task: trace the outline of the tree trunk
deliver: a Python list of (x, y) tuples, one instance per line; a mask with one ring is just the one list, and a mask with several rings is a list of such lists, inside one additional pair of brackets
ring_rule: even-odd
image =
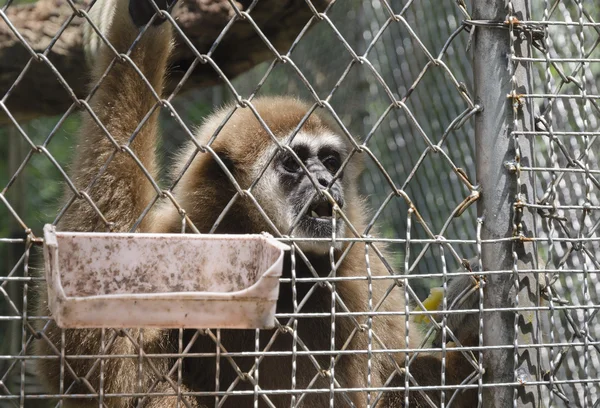
[[(40, 0), (30, 5), (9, 6), (5, 13), (10, 25), (0, 16), (0, 95), (11, 115), (20, 121), (44, 115), (57, 115), (65, 112), (73, 102), (68, 89), (57, 80), (57, 75), (48, 64), (41, 59), (34, 57), (15, 33), (15, 29), (34, 52), (44, 54), (79, 99), (87, 95), (87, 68), (84, 57), (82, 32), (84, 24), (88, 24), (83, 17), (76, 16), (66, 0)], [(185, 35), (201, 53), (206, 53), (235, 13), (227, 0), (181, 0), (172, 14)], [(249, 13), (260, 29), (278, 51), (284, 53), (311, 17), (312, 13), (303, 0), (263, 0)], [(257, 33), (248, 21), (237, 20), (221, 41), (212, 57), (229, 80), (263, 61), (274, 57)], [(177, 41), (166, 91), (172, 91), (196, 57), (177, 33)], [(218, 83), (218, 76), (209, 64), (199, 64), (185, 84), (184, 90)], [(9, 117), (0, 106), (0, 124), (9, 122)], [(319, 0), (312, 3), (320, 10), (331, 0)], [(245, 10), (250, 1), (237, 1), (240, 10)], [(76, 2), (86, 11), (90, 0)]]

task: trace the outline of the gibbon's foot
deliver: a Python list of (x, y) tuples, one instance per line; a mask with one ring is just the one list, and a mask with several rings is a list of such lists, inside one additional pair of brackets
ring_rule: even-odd
[[(139, 28), (147, 24), (155, 13), (155, 9), (152, 3), (153, 1), (160, 10), (167, 10), (176, 0), (129, 0), (129, 13), (135, 25)], [(165, 19), (158, 18), (152, 23), (155, 25), (159, 25), (163, 23)]]

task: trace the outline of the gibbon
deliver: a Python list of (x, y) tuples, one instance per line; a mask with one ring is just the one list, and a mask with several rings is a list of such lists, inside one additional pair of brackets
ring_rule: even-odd
[[(145, 31), (128, 58), (118, 58), (106, 44), (100, 45), (92, 71), (92, 84), (100, 83), (89, 103), (96, 117), (84, 112), (70, 178), (85, 193), (73, 200), (57, 226), (60, 230), (129, 232), (137, 222), (137, 232), (182, 232), (182, 210), (199, 232), (210, 233), (226, 205), (230, 207), (213, 232), (242, 234), (265, 232), (311, 238), (353, 237), (353, 230), (365, 232), (369, 218), (357, 188), (361, 165), (350, 141), (316, 111), (303, 121), (311, 106), (290, 97), (258, 98), (250, 103), (272, 133), (267, 132), (250, 107), (230, 106), (209, 116), (197, 131), (196, 140), (181, 153), (171, 172), (177, 181), (170, 194), (160, 195), (147, 175), (158, 177), (158, 165), (155, 153), (158, 135), (157, 108), (163, 84), (172, 40), (171, 25), (156, 15), (148, 0), (116, 0), (105, 35), (117, 52), (126, 53), (144, 27)], [(411, 355), (401, 350), (418, 347), (423, 338), (418, 328), (411, 327), (406, 345), (404, 289), (390, 279), (336, 280), (336, 303), (353, 312), (381, 311), (369, 321), (366, 316), (335, 316), (335, 350), (349, 350), (338, 355), (331, 370), (332, 290), (327, 284), (297, 283), (295, 295), (299, 304), (306, 300), (299, 312), (320, 314), (297, 320), (297, 339), (289, 326), (259, 332), (260, 350), (270, 343), (269, 352), (260, 360), (258, 386), (272, 404), (259, 395), (258, 406), (290, 407), (291, 393), (269, 391), (294, 389), (298, 407), (329, 407), (331, 376), (336, 380), (333, 399), (336, 407), (364, 407), (375, 401), (378, 391), (367, 393), (365, 387), (395, 387), (384, 391), (377, 407), (404, 407), (405, 363)], [(179, 344), (179, 330), (143, 329), (120, 330), (76, 329), (62, 331), (50, 321), (36, 342), (36, 354), (55, 357), (64, 346), (64, 371), (60, 358), (36, 359), (38, 372), (50, 392), (75, 395), (62, 400), (66, 407), (97, 407), (101, 391), (105, 407), (215, 407), (215, 396), (209, 392), (231, 390), (251, 392), (221, 397), (222, 407), (254, 407), (254, 384), (244, 375), (255, 363), (255, 356), (221, 357), (217, 373), (215, 331), (184, 330), (183, 344)], [(365, 245), (323, 239), (296, 243), (295, 277), (329, 276), (333, 268), (336, 277), (389, 276), (393, 273), (372, 250), (368, 266), (365, 259)], [(440, 385), (442, 362), (435, 354), (419, 353), (409, 367), (410, 376), (421, 386)], [(218, 335), (225, 351), (238, 353), (255, 351), (255, 330), (221, 330)], [(459, 384), (474, 370), (459, 351), (446, 353), (445, 385)], [(427, 397), (439, 405), (441, 390), (409, 391), (410, 407), (428, 406)], [(282, 283), (277, 308), (280, 313), (294, 313), (292, 285)], [(459, 392), (453, 407), (473, 407), (475, 403), (471, 392)], [(243, 190), (251, 188), (252, 196), (244, 194), (230, 203), (237, 190), (227, 176), (228, 171)], [(177, 354), (182, 347), (191, 355), (181, 359), (155, 356), (164, 353)], [(271, 136), (283, 143), (292, 135), (291, 151), (277, 147)], [(286, 257), (284, 276), (291, 277), (291, 254)], [(42, 297), (39, 314), (50, 314)], [(217, 133), (208, 150), (200, 150)], [(455, 391), (446, 389), (446, 404)], [(115, 355), (99, 362), (98, 355)], [(294, 341), (299, 352), (291, 358)], [(339, 209), (346, 217), (336, 216)]]

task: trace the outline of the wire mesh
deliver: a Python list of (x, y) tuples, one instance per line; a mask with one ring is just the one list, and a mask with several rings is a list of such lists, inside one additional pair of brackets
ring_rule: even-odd
[(598, 76), (599, 10), (597, 5), (578, 2), (540, 2), (534, 9), (533, 21), (529, 23), (535, 33), (532, 57), (528, 60), (535, 72), (533, 93), (525, 96), (536, 104), (535, 130), (524, 135), (536, 144), (535, 161), (525, 169), (536, 178), (536, 197), (527, 205), (538, 218), (538, 254), (543, 272), (543, 291), (549, 310), (544, 317), (543, 342), (549, 344), (547, 348), (549, 365), (545, 379), (551, 383), (550, 405), (596, 406), (600, 398), (598, 384), (599, 350), (594, 343), (598, 336), (596, 314), (598, 302), (598, 219), (593, 208), (599, 204), (597, 185), (598, 156), (594, 147), (598, 125), (598, 101), (594, 95), (598, 93)]
[[(223, 347), (221, 330), (174, 331), (175, 349), (165, 352), (144, 349), (144, 334), (135, 330), (102, 330), (97, 352), (93, 356), (65, 354), (66, 333), (57, 339), (48, 335), (50, 316), (36, 316), (31, 305), (37, 301), (34, 287), (44, 283), (35, 260), (43, 222), (58, 223), (73, 203), (86, 202), (101, 221), (101, 228), (120, 230), (122, 224), (101, 211), (90, 186), (102, 177), (100, 168), (88, 187), (71, 179), (69, 168), (79, 126), (78, 110), (97, 119), (89, 95), (79, 98), (43, 51), (34, 50), (9, 18), (8, 10), (21, 6), (8, 2), (0, 11), (0, 28), (23, 45), (33, 64), (45, 64), (71, 97), (73, 105), (58, 118), (24, 121), (10, 111), (15, 87), (26, 86), (26, 72), (0, 93), (5, 126), (0, 129), (3, 162), (0, 255), (4, 260), (0, 274), (0, 406), (60, 406), (89, 397), (90, 406), (110, 406), (121, 397), (132, 397), (136, 406), (146, 406), (168, 394), (180, 406), (191, 406), (194, 396), (215, 406), (307, 406), (315, 395), (325, 395), (323, 406), (358, 406), (356, 396), (364, 395), (364, 406), (404, 406), (392, 395), (421, 395), (424, 406), (452, 406), (471, 389), (477, 391), (476, 404), (492, 407), (483, 390), (515, 389), (513, 405), (598, 407), (600, 388), (598, 326), (598, 278), (600, 253), (597, 146), (599, 109), (600, 5), (573, 0), (531, 0), (531, 20), (513, 11), (509, 0), (502, 20), (474, 21), (465, 2), (353, 1), (332, 3), (322, 11), (307, 2), (314, 15), (287, 50), (273, 46), (277, 33), (264, 33), (252, 18), (256, 2), (243, 7), (230, 1), (231, 19), (211, 49), (203, 53), (187, 42), (196, 59), (189, 70), (206, 63), (222, 78), (219, 87), (181, 94), (187, 83), (171, 95), (154, 95), (153, 110), (161, 110), (163, 168), (168, 168), (174, 153), (187, 143), (196, 143), (196, 153), (209, 154), (228, 169), (211, 147), (194, 142), (194, 128), (213, 107), (234, 102), (234, 109), (249, 109), (260, 119), (253, 102), (258, 95), (293, 94), (334, 118), (355, 153), (367, 157), (360, 187), (373, 211), (365, 230), (327, 240), (364, 244), (364, 278), (369, 301), (364, 308), (353, 309), (335, 287), (345, 279), (335, 275), (335, 262), (319, 275), (297, 279), (294, 270), (306, 261), (300, 238), (279, 230), (282, 241), (292, 244), (291, 276), (281, 282), (294, 288), (293, 312), (279, 314), (275, 331), (244, 332), (253, 347), (236, 351)], [(513, 64), (526, 66), (531, 74), (525, 93), (517, 82), (509, 99), (516, 112), (524, 102), (532, 106), (533, 130), (516, 125), (510, 136), (522, 145), (531, 144), (533, 155), (513, 162), (512, 175), (533, 180), (534, 194), (508, 198), (531, 217), (533, 224), (518, 233), (535, 244), (528, 256), (536, 260), (531, 270), (503, 270), (499, 267), (481, 272), (481, 221), (474, 210), (480, 195), (476, 165), (474, 120), (485, 108), (474, 99), (470, 47), (477, 30), (503, 30), (509, 38), (526, 37), (532, 55), (517, 57), (513, 48), (506, 61), (498, 61), (497, 70), (510, 70)], [(538, 350), (537, 371), (521, 376), (512, 360), (506, 363), (515, 376), (505, 384), (484, 366), (486, 316), (499, 310), (483, 310), (485, 282), (491, 275), (533, 273), (540, 281), (537, 302), (529, 306), (507, 297), (502, 309), (525, 331), (528, 323), (516, 318), (530, 311), (540, 323), (533, 342), (506, 344), (522, 356), (525, 350)], [(251, 34), (261, 38), (272, 59), (236, 79), (228, 78), (212, 55), (233, 24), (248, 23)], [(165, 170), (157, 176), (142, 168), (154, 191), (155, 198), (135, 216), (134, 231), (158, 200), (170, 201), (181, 216), (186, 232), (199, 232), (172, 191), (177, 181)], [(372, 322), (387, 313), (399, 316), (410, 315), (399, 343), (385, 344)], [(319, 350), (308, 347), (312, 340), (299, 334), (301, 322), (326, 318), (333, 323), (324, 336), (328, 347)], [(209, 361), (211, 389), (184, 388), (184, 367)], [(133, 386), (117, 395), (109, 386), (111, 360), (130, 363)], [(43, 388), (34, 368), (40, 359), (61, 361), (56, 393)], [(244, 188), (231, 172), (226, 173), (238, 196), (252, 200), (266, 223), (276, 228), (256, 193), (255, 184)], [(388, 296), (400, 296), (407, 304), (402, 310), (382, 311), (387, 299), (374, 304), (372, 291), (378, 280), (385, 283)], [(69, 1), (72, 11), (47, 47), (52, 48), (71, 24), (93, 24), (86, 10)], [(405, 374), (418, 371), (419, 356), (433, 356), (442, 362), (429, 383)], [(367, 365), (357, 367), (355, 384), (336, 369), (347, 355), (367, 355)], [(329, 294), (327, 311), (311, 310), (311, 291), (325, 287)], [(468, 372), (456, 383), (451, 381), (451, 354), (457, 350)], [(427, 312), (429, 290), (439, 286), (443, 295), (436, 306), (447, 313)], [(352, 320), (351, 330), (341, 342), (335, 340), (336, 319)], [(380, 354), (392, 366), (381, 385), (374, 380)], [(112, 138), (116, 151), (141, 165), (132, 143), (122, 146)], [(287, 357), (293, 363), (274, 374), (268, 370), (270, 358)], [(264, 386), (273, 377), (289, 378), (289, 386), (275, 390)], [(423, 331), (422, 342), (399, 348), (404, 336)], [(390, 273), (374, 279), (370, 268), (383, 262)], [(129, 346), (123, 353), (105, 353), (118, 340)], [(539, 396), (526, 401), (515, 390), (539, 390)], [(367, 335), (365, 349), (352, 348), (352, 338)], [(304, 299), (295, 289), (299, 283), (310, 283), (311, 289)], [(166, 18), (179, 39), (185, 35), (170, 16)], [(40, 342), (51, 352), (36, 356), (32, 350)], [(287, 143), (271, 137), (273, 143), (295, 156)], [(78, 371), (77, 361), (90, 360), (90, 371)], [(135, 66), (129, 55), (114, 51), (120, 60)], [(272, 346), (279, 337), (289, 339), (286, 348)], [(218, 223), (232, 216), (229, 205), (219, 216)], [(64, 206), (59, 205), (63, 187), (67, 190)], [(108, 45), (107, 38), (96, 29), (101, 40)]]

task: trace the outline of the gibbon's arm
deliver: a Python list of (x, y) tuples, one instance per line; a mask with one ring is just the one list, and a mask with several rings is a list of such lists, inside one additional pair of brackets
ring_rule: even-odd
[[(99, 392), (101, 385), (106, 396), (104, 405), (113, 408), (140, 406), (146, 408), (197, 407), (195, 401), (190, 397), (160, 396), (146, 399), (131, 397), (113, 397), (109, 395), (139, 392), (169, 393), (174, 395), (189, 389), (167, 377), (174, 361), (164, 358), (142, 361), (142, 370), (137, 359), (121, 358), (106, 359), (104, 363), (105, 379), (102, 387), (100, 379), (100, 367), (96, 359), (69, 359), (72, 355), (81, 356), (103, 354), (140, 354), (139, 345), (148, 355), (176, 351), (167, 331), (158, 329), (132, 330), (120, 333), (110, 330), (106, 332), (106, 349), (101, 349), (102, 339), (100, 329), (61, 330), (51, 321), (46, 328), (45, 335), (49, 341), (37, 341), (34, 346), (38, 355), (56, 355), (51, 344), (60, 346), (62, 339), (67, 357), (66, 362), (58, 359), (36, 359), (36, 368), (43, 383), (51, 393), (65, 392), (59, 385), (63, 364), (69, 364), (64, 374), (65, 388), (74, 394), (87, 394)], [(154, 189), (133, 158), (126, 152), (117, 149), (89, 113), (84, 113), (71, 174), (77, 187), (88, 193), (91, 199), (108, 221), (114, 223), (113, 231), (128, 231), (155, 194)], [(157, 102), (144, 81), (127, 62), (117, 62), (110, 70), (90, 102), (93, 112), (119, 146), (126, 145), (137, 126)], [(99, 0), (94, 6), (97, 14), (109, 19), (101, 25), (107, 29), (105, 36), (120, 54), (128, 50), (140, 31), (132, 18), (141, 26), (155, 13), (146, 0)], [(164, 23), (149, 27), (131, 54), (131, 59), (159, 94), (163, 85), (163, 78), (171, 41), (170, 24)], [(82, 198), (73, 203), (60, 221), (59, 227), (63, 230), (84, 231), (105, 230), (106, 226), (88, 202)], [(140, 130), (130, 148), (152, 176), (156, 173), (155, 148), (157, 133), (157, 116), (155, 112)], [(92, 75), (92, 86), (98, 82), (116, 55), (104, 43), (98, 50)], [(70, 408), (90, 408), (99, 406), (96, 398), (65, 398), (64, 406)], [(45, 293), (42, 289), (37, 314), (48, 315)], [(91, 188), (87, 189), (114, 153), (114, 158)], [(161, 8), (167, 5), (162, 1)]]
[[(155, 196), (156, 192), (149, 180), (131, 155), (124, 149), (117, 148), (108, 136), (107, 131), (119, 147), (126, 146), (135, 130), (157, 103), (156, 99), (148, 85), (132, 66), (132, 61), (158, 94), (161, 94), (172, 37), (170, 24), (156, 20), (142, 36), (130, 55), (130, 61), (115, 61), (106, 76), (102, 78), (107, 68), (115, 58), (115, 53), (103, 42), (94, 57), (94, 65), (91, 76), (91, 86), (101, 83), (90, 102), (90, 107), (106, 130), (102, 129), (88, 112), (84, 112), (71, 175), (77, 187), (86, 191), (107, 221), (113, 223), (112, 230), (118, 232), (129, 231), (144, 209)], [(92, 9), (91, 15), (102, 20), (99, 24), (109, 42), (120, 53), (126, 53), (138, 36), (140, 30), (150, 19), (154, 12), (147, 0), (104, 0), (96, 3)], [(157, 172), (155, 152), (158, 124), (157, 126), (157, 108), (143, 125), (129, 146), (133, 153), (153, 178)], [(85, 198), (80, 198), (71, 205), (58, 226), (63, 230), (86, 231), (106, 231), (108, 227)], [(112, 160), (89, 189), (91, 183), (114, 154)], [(160, 8), (166, 8), (165, 0), (157, 1)], [(143, 221), (139, 230), (144, 231), (146, 227)]]

